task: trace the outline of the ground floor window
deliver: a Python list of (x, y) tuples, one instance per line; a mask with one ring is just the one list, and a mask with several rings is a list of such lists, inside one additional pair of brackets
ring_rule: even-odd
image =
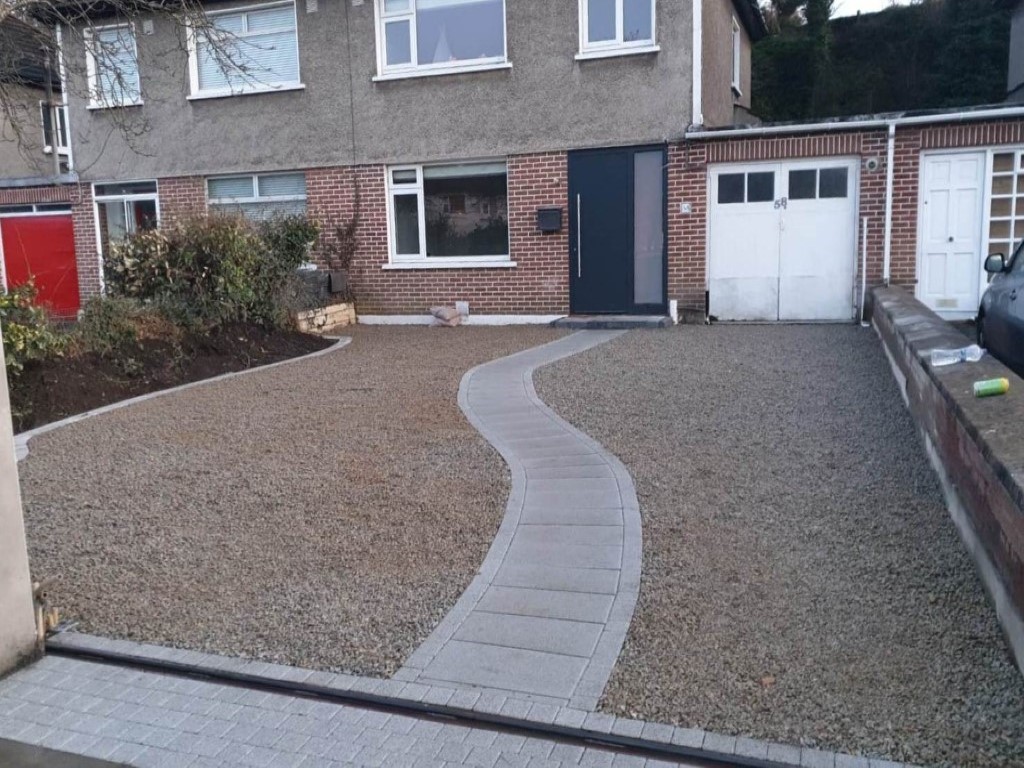
[(207, 192), (210, 211), (232, 214), (240, 214), (252, 220), (264, 220), (277, 215), (300, 215), (306, 213), (306, 182), (304, 172), (255, 174), (211, 178), (207, 179)]
[(94, 184), (94, 196), (99, 233), (100, 252), (105, 254), (110, 245), (123, 241), (127, 236), (140, 230), (155, 228), (159, 221), (157, 187), (156, 181)]
[(503, 162), (435, 166), (409, 166), (388, 168), (389, 212), (389, 229), (392, 260), (396, 262), (426, 262), (441, 263), (445, 260), (496, 261), (509, 259), (507, 164)]

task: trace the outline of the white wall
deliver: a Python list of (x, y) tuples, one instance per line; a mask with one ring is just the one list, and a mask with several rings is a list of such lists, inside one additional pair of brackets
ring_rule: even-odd
[(7, 673), (30, 659), (36, 652), (35, 629), (27, 549), (13, 439), (13, 431), (8, 387), (6, 375), (0, 375), (0, 675)]

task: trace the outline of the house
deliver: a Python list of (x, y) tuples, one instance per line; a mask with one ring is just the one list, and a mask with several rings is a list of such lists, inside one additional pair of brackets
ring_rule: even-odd
[[(101, 291), (101, 256), (115, 239), (140, 227), (210, 211), (239, 211), (258, 218), (279, 211), (303, 211), (332, 227), (359, 212), (359, 244), (350, 276), (365, 316), (420, 315), (433, 304), (468, 299), (473, 315), (555, 317), (574, 311), (665, 311), (666, 145), (692, 123), (730, 122), (750, 109), (750, 44), (766, 33), (754, 0), (566, 0), (550, 4), (511, 0), (267, 0), (263, 2), (208, 2), (208, 24), (184, 37), (169, 18), (106, 19), (100, 5), (85, 34), (66, 34), (63, 54), (69, 65), (69, 116), (82, 198), (75, 206), (78, 273), (83, 297)], [(637, 220), (638, 235), (627, 243), (630, 258), (601, 267), (594, 243), (605, 243), (609, 227), (619, 236)], [(541, 209), (559, 210), (555, 231), (540, 232), (536, 217)], [(571, 286), (567, 263), (571, 232), (582, 263)]]
[(0, 23), (0, 79), (5, 89), (5, 106), (13, 113), (0, 119), (0, 179), (26, 179), (55, 176), (67, 171), (68, 140), (66, 116), (62, 107), (59, 74), (50, 66), (54, 48), (52, 36), (35, 27), (11, 17)]
[(70, 147), (66, 109), (63, 104), (58, 60), (54, 38), (42, 28), (8, 16), (0, 26), (0, 86), (3, 90), (3, 108), (0, 115), (0, 279), (5, 289), (33, 280), (38, 291), (38, 299), (58, 316), (75, 316), (80, 300), (71, 213), (71, 191), (65, 184), (69, 181)]
[(357, 219), (358, 246), (349, 275), (365, 322), (426, 322), (429, 306), (466, 302), (472, 322), (544, 322), (570, 314), (679, 314), (730, 320), (851, 320), (867, 284), (900, 283), (948, 317), (971, 317), (984, 284), (982, 257), (992, 249), (1008, 250), (1024, 232), (1024, 202), (1018, 217), (1018, 169), (1024, 169), (1024, 111), (1011, 105), (943, 113), (882, 115), (793, 125), (759, 125), (750, 111), (750, 46), (767, 32), (754, 0), (586, 0), (534, 3), (523, 0), (210, 0), (187, 34), (169, 17), (110, 18), (99, 4), (88, 28), (63, 35), (73, 162), (79, 178), (71, 204), (80, 295), (86, 299), (102, 290), (102, 256), (124, 233), (185, 217), (226, 210), (256, 218), (302, 211), (332, 227)]

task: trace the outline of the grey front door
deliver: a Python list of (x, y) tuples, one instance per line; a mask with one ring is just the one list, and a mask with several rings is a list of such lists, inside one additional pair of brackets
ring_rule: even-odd
[(569, 157), (570, 229), (570, 309), (575, 314), (660, 314), (666, 310), (665, 151), (663, 147), (631, 147), (572, 152)]

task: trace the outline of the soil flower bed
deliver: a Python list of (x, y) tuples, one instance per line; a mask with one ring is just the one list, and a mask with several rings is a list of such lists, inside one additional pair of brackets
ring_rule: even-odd
[(300, 356), (327, 347), (331, 342), (320, 337), (289, 330), (267, 328), (253, 324), (234, 323), (207, 333), (182, 333), (175, 338), (157, 337), (140, 339), (129, 352), (114, 357), (91, 352), (53, 357), (29, 363), (21, 373), (11, 379), (11, 400), (17, 433), (111, 403), (175, 386)]

